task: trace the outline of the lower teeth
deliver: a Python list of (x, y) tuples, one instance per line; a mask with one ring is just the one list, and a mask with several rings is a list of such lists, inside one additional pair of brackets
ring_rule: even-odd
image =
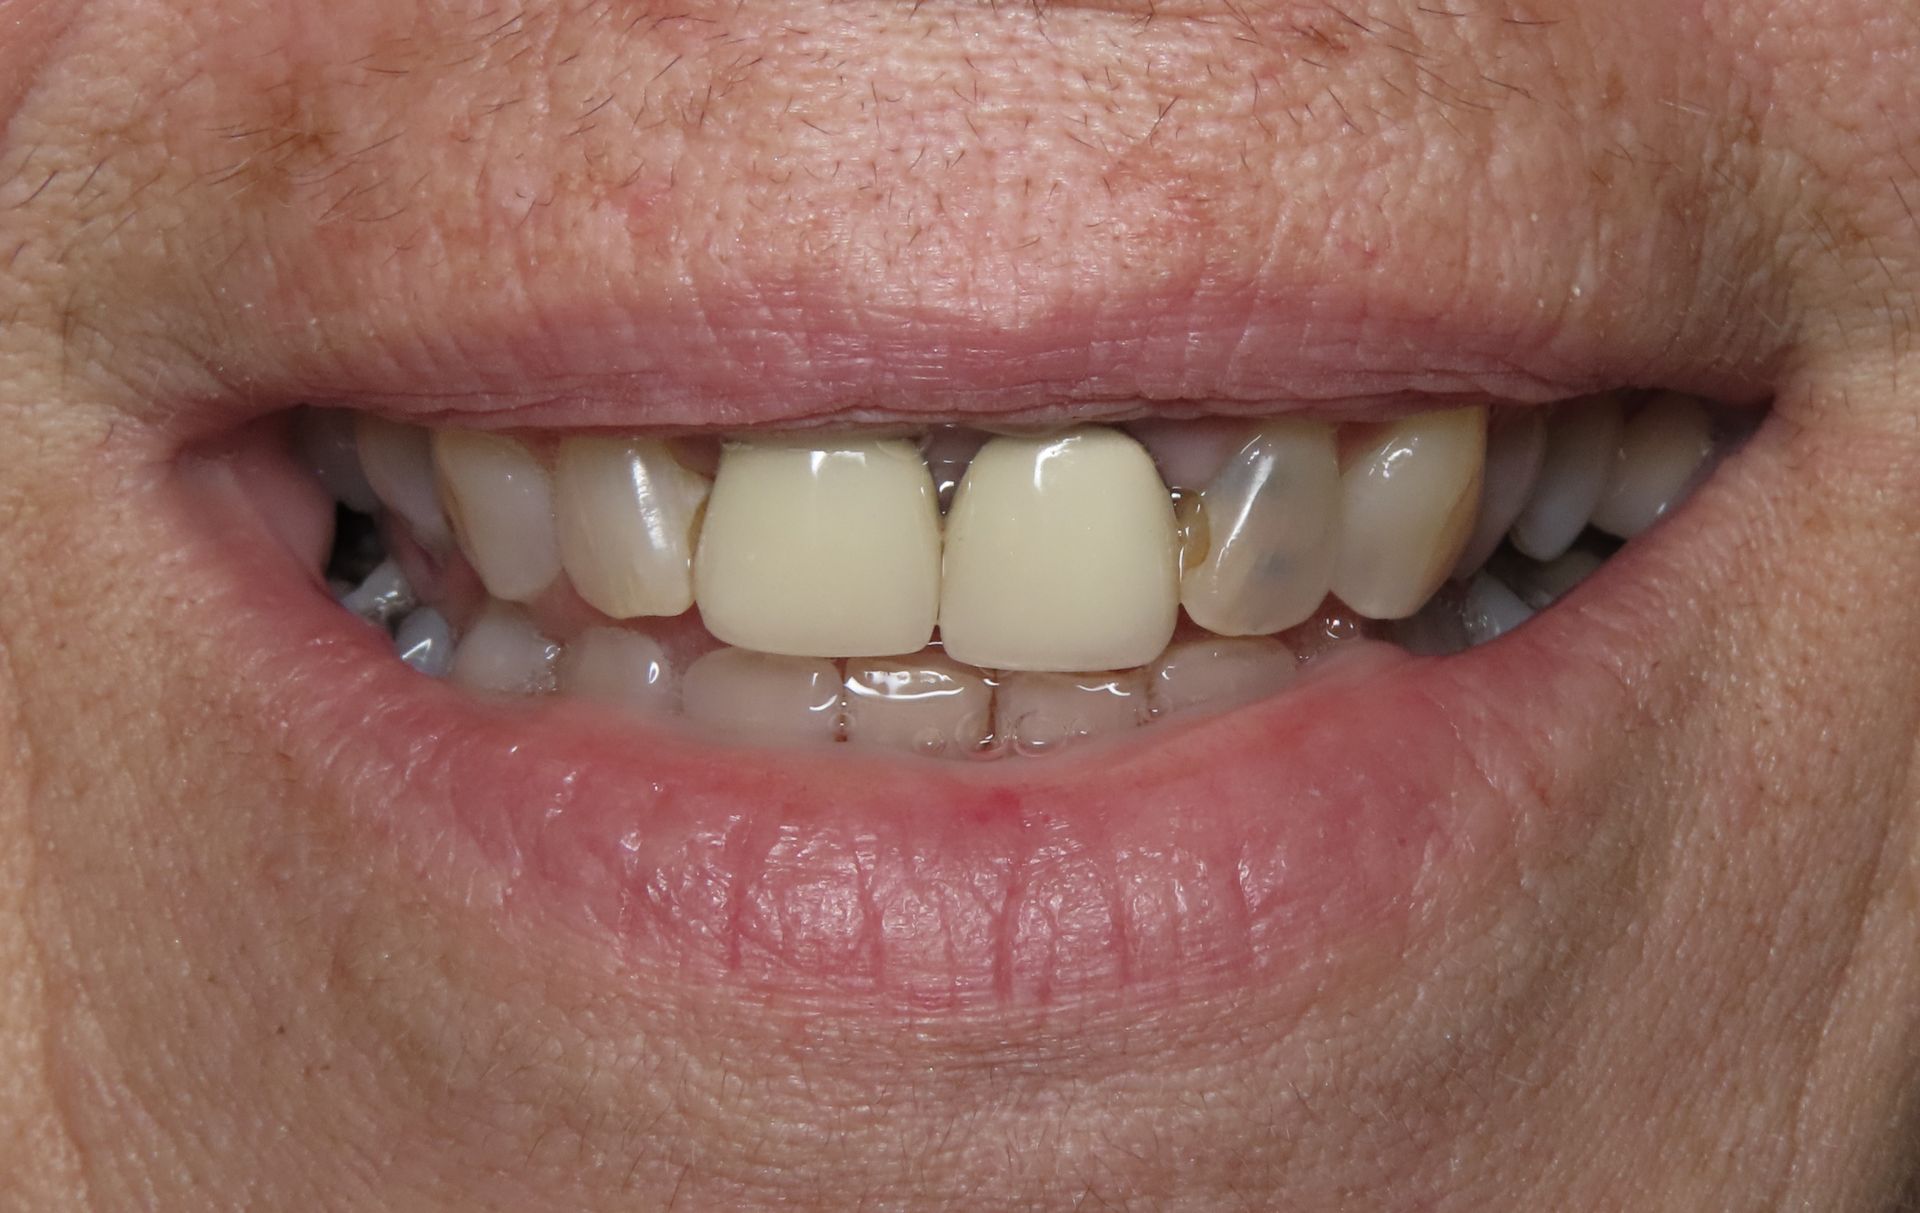
[[(695, 556), (713, 453), (692, 442), (581, 440), (561, 453), (636, 468), (642, 518), (612, 516), (624, 551), (653, 538), (667, 545), (608, 568), (608, 545), (578, 518), (578, 472), (554, 494), (537, 447), (493, 435), (466, 471), (481, 479), (499, 472), (510, 492), (489, 498), (429, 470), (422, 432), (367, 418), (360, 424), (365, 476), (342, 457), (339, 416), (315, 425), (308, 412), (298, 427), (308, 464), (362, 507), (369, 486), (384, 504), (376, 521), (343, 503), (329, 580), (346, 609), (390, 633), (399, 658), (422, 673), (489, 693), (602, 701), (639, 715), (757, 744), (847, 745), (952, 759), (1049, 755), (1086, 740), (1225, 709), (1269, 696), (1341, 653), (1388, 641), (1417, 654), (1448, 654), (1492, 641), (1526, 622), (1593, 572), (1620, 542), (1590, 529), (1569, 549), (1559, 535), (1581, 529), (1552, 485), (1524, 492), (1503, 481), (1480, 488), (1480, 456), (1456, 475), (1435, 455), (1410, 479), (1398, 468), (1424, 441), (1421, 419), (1338, 437), (1345, 466), (1322, 474), (1313, 443), (1333, 444), (1333, 428), (1304, 423), (1199, 422), (1192, 442), (1164, 421), (1138, 427), (1173, 495), (1163, 515), (1134, 512), (1131, 526), (1169, 527), (1168, 547), (1137, 549), (1112, 582), (1181, 598), (1178, 624), (1144, 623), (1134, 604), (1105, 601), (1043, 563), (996, 565), (992, 526), (970, 521), (968, 561), (1015, 572), (965, 610), (977, 631), (972, 650), (1018, 654), (1017, 669), (986, 668), (953, 659), (925, 623), (919, 652), (900, 653), (898, 640), (871, 647), (885, 656), (806, 655), (811, 645), (858, 653), (862, 642), (829, 618), (809, 632), (767, 617), (784, 601), (755, 581), (755, 559), (736, 537), (773, 513), (745, 498), (749, 519), (727, 521), (733, 572), (712, 578), (737, 622), (715, 630), (796, 637), (797, 652), (771, 653), (725, 644), (685, 604), (700, 577)], [(1596, 405), (1617, 415), (1603, 427), (1573, 416), (1568, 428), (1604, 428), (1641, 459), (1580, 494), (1597, 521), (1635, 531), (1665, 513), (1711, 461), (1676, 448), (1704, 442), (1703, 406), (1659, 425), (1608, 400)], [(1159, 656), (1125, 670), (1063, 671), (1022, 614), (1034, 581), (1051, 584), (1052, 627), (1070, 647), (1083, 641), (1088, 653), (1126, 651), (1136, 663), (1157, 643)], [(945, 527), (936, 520), (967, 493), (965, 474), (982, 436), (947, 429), (924, 446), (936, 546)], [(1485, 465), (1492, 475), (1575, 462), (1565, 448), (1542, 442), (1536, 413), (1496, 429)], [(1563, 549), (1550, 560), (1529, 559), (1468, 502), (1407, 506), (1408, 485), (1452, 493), (1471, 484), (1484, 510), (1515, 518), (1516, 536), (1534, 550)], [(880, 604), (865, 615), (907, 635), (928, 605), (902, 606), (901, 587), (868, 582)], [(911, 456), (910, 444), (832, 439), (848, 467)], [(664, 536), (645, 496), (649, 477), (673, 494), (680, 530)], [(616, 512), (633, 489), (603, 476), (593, 482), (593, 510)], [(1115, 530), (1081, 489), (1074, 528)], [(882, 509), (882, 492), (842, 480), (829, 517), (847, 518), (848, 493), (866, 493)], [(1341, 561), (1342, 494), (1365, 531)], [(899, 551), (863, 576), (885, 578), (922, 540), (900, 530)], [(1388, 618), (1366, 620), (1326, 593), (1329, 581)], [(1206, 518), (1207, 490), (1225, 494), (1239, 512)], [(1214, 626), (1273, 629), (1262, 635), (1223, 635), (1201, 629), (1196, 617)], [(780, 520), (789, 544), (812, 540), (804, 521)], [(524, 560), (501, 536), (518, 533), (541, 550)], [(614, 602), (639, 606), (640, 618), (610, 618), (603, 610)], [(1370, 458), (1383, 487), (1377, 491), (1354, 480)], [(1045, 501), (1019, 501), (1043, 530)], [(861, 548), (836, 558), (844, 569), (861, 569)], [(1421, 591), (1392, 566), (1417, 563)], [(649, 617), (655, 601), (685, 612), (672, 618)], [(1149, 589), (1163, 560), (1173, 589)], [(474, 526), (492, 529), (474, 559)], [(1026, 458), (1024, 448), (996, 447), (1003, 460)], [(1197, 491), (1175, 482), (1216, 476)], [(1434, 450), (1456, 440), (1435, 429)], [(768, 467), (794, 478), (776, 454)], [(1715, 419), (1722, 450), (1729, 426)], [(564, 548), (565, 568), (546, 568)], [(1317, 594), (1298, 579), (1322, 578)], [(542, 521), (555, 508), (576, 515)], [(1131, 625), (1108, 617), (1117, 606)]]

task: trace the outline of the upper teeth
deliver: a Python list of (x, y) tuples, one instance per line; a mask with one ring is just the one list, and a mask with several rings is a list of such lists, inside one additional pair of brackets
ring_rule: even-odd
[[(424, 432), (371, 418), (360, 420), (357, 446), (366, 484), (431, 552), (450, 532), (493, 600), (531, 604), (568, 589), (606, 620), (680, 615), (696, 604), (708, 632), (737, 648), (793, 658), (898, 658), (940, 644), (909, 670), (877, 663), (847, 674), (873, 683), (847, 709), (943, 746), (984, 726), (958, 661), (988, 670), (1073, 673), (1155, 667), (1171, 701), (1233, 677), (1208, 675), (1213, 650), (1168, 651), (1180, 613), (1217, 636), (1272, 636), (1313, 617), (1330, 593), (1369, 619), (1406, 620), (1432, 599), (1449, 573), (1470, 581), (1508, 529), (1517, 549), (1537, 559), (1558, 558), (1589, 523), (1625, 537), (1646, 528), (1692, 486), (1713, 447), (1712, 419), (1698, 403), (1666, 398), (1625, 417), (1617, 399), (1600, 398), (1520, 415), (1488, 432), (1486, 408), (1430, 412), (1344, 434), (1329, 424), (1290, 419), (1141, 424), (1139, 440), (1113, 427), (1089, 426), (1035, 439), (941, 429), (922, 448), (902, 438), (770, 438), (726, 443), (711, 480), (667, 441), (624, 437), (568, 437), (543, 449), (493, 432)], [(465, 671), (470, 681), (577, 684), (585, 693), (618, 694), (573, 659), (559, 669), (522, 616), (494, 614), (481, 625), (515, 641), (513, 669)], [(1479, 580), (1451, 600), (1448, 629), (1472, 641), (1505, 631), (1537, 603), (1532, 589)], [(1045, 727), (1071, 730), (1074, 714), (1112, 715), (1113, 692), (1034, 680), (994, 710), (1044, 709)], [(803, 699), (821, 672), (807, 665), (719, 665), (703, 674), (699, 702), (711, 710), (745, 682), (787, 679)], [(647, 669), (658, 653), (634, 651), (612, 632), (587, 647), (623, 669)]]

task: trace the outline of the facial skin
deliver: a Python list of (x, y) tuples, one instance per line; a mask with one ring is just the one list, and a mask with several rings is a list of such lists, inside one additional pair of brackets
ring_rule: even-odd
[[(0, 1191), (27, 1209), (392, 1208), (1889, 1209), (1909, 1183), (1920, 1126), (1920, 786), (1920, 340), (1920, 22), (1895, 0), (1414, 6), (820, 4), (432, 7), (357, 0), (0, 0), (0, 792)], [(306, 397), (435, 420), (743, 424), (834, 410), (938, 413), (1209, 393), (1357, 411), (1420, 394), (1542, 400), (1640, 382), (1775, 404), (1754, 445), (1599, 593), (1660, 604), (1662, 626), (1621, 639), (1629, 718), (1563, 704), (1551, 741), (1577, 756), (1540, 787), (1497, 789), (1512, 822), (1471, 883), (1410, 898), (1394, 931), (1365, 930), (1229, 987), (1160, 985), (928, 1012), (647, 971), (425, 866), (355, 812), (299, 720), (267, 713), (230, 627), (245, 596), (204, 579), (206, 544), (170, 505), (184, 448)]]

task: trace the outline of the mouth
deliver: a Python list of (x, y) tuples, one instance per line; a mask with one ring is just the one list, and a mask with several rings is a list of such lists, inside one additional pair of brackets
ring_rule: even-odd
[(1579, 779), (1587, 729), (1624, 727), (1663, 656), (1658, 619), (1676, 609), (1697, 490), (1752, 434), (1758, 411), (1664, 392), (1607, 392), (1543, 405), (1445, 401), (1351, 418), (1147, 406), (1100, 415), (744, 429), (425, 426), (366, 409), (301, 407), (261, 419), (183, 458), (189, 505), (229, 573), (238, 681), (347, 816), (397, 844), (419, 878), (549, 939), (553, 923), (645, 972), (931, 1011), (1233, 986), (1438, 931), (1466, 892), (1593, 825), (1555, 807), (1560, 781)]

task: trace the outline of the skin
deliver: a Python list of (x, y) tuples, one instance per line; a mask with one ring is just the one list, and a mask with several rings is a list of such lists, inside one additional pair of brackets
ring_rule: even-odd
[[(748, 6), (463, 12), (369, 3), (5, 0), (0, 17), (0, 495), (0, 1195), (31, 1209), (394, 1208), (1890, 1209), (1912, 1190), (1920, 1105), (1920, 794), (1915, 775), (1920, 657), (1920, 23), (1894, 0), (1537, 2), (1521, 21), (1387, 4), (1361, 15), (1304, 7)], [(1428, 932), (1390, 947), (1360, 939), (1325, 974), (1273, 975), (1223, 994), (995, 1007), (923, 1019), (697, 983), (636, 983), (603, 951), (504, 932), (482, 903), (441, 896), (291, 768), (275, 733), (224, 682), (219, 627), (171, 565), (181, 540), (151, 509), (185, 442), (237, 419), (235, 401), (321, 397), (402, 414), (734, 421), (847, 407), (921, 410), (1179, 393), (1198, 378), (1150, 341), (1096, 373), (1046, 357), (1074, 347), (1076, 313), (1138, 309), (1146, 337), (1302, 308), (1303, 284), (1338, 335), (1224, 394), (1363, 408), (1416, 391), (1542, 399), (1643, 379), (1776, 403), (1755, 448), (1709, 496), (1691, 539), (1621, 575), (1698, 587), (1627, 730), (1567, 713), (1588, 758), (1540, 792), (1592, 824), (1561, 849), (1531, 838)], [(948, 383), (914, 338), (948, 324), (990, 354)], [(503, 282), (552, 328), (492, 341)], [(677, 379), (633, 315), (702, 353)], [(1410, 333), (1373, 313), (1466, 317)], [(607, 285), (586, 315), (568, 310), (582, 276)], [(751, 389), (770, 364), (784, 404)]]

